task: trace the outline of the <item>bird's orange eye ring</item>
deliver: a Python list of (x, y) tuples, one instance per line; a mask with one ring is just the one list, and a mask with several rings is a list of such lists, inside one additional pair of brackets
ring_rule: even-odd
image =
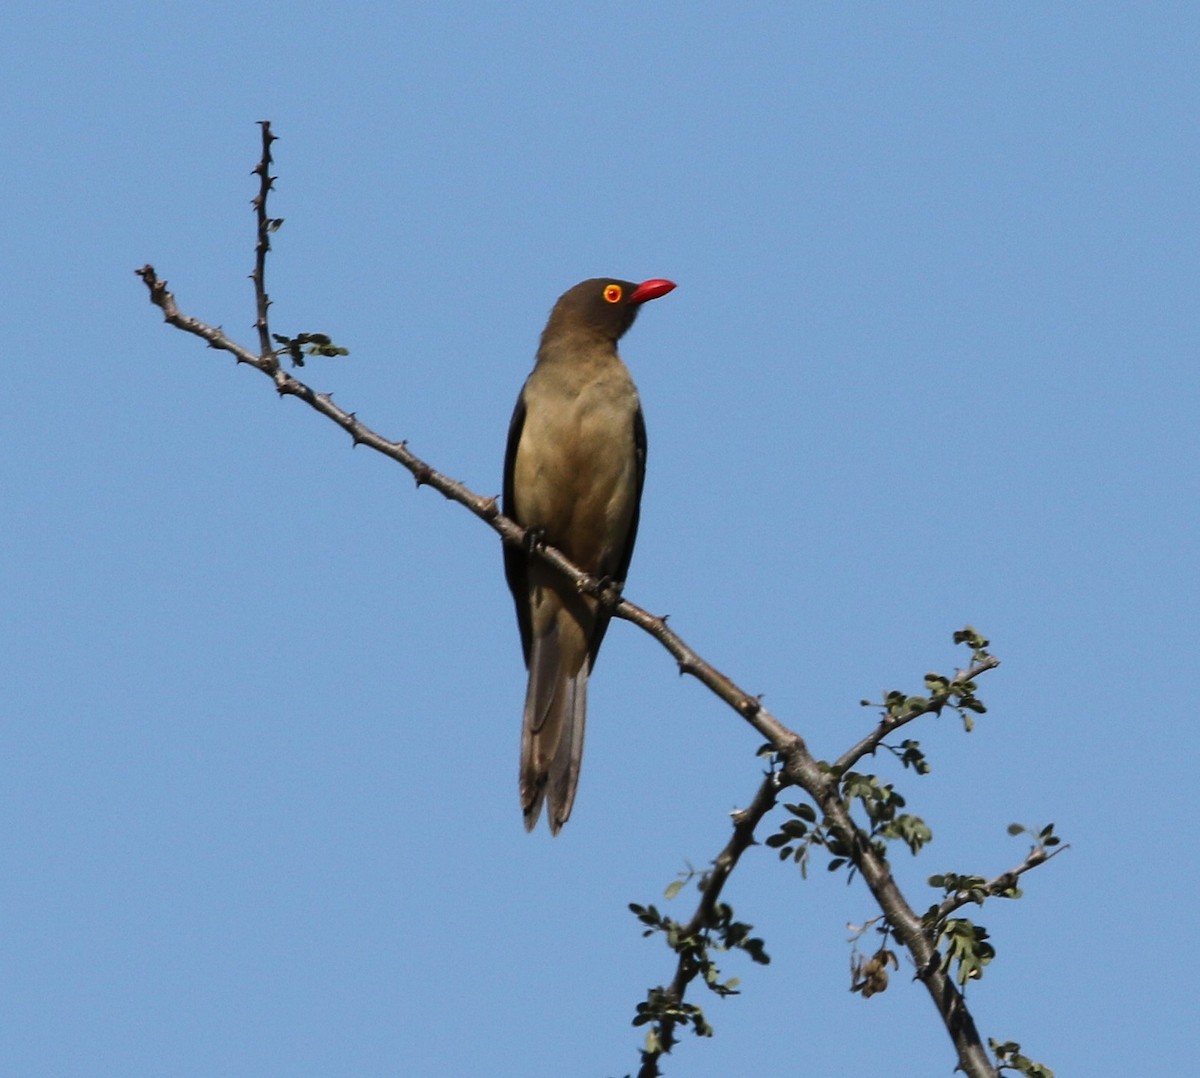
[(620, 302), (623, 296), (623, 290), (621, 286), (616, 284), (608, 284), (603, 291), (603, 298), (608, 302), (614, 304)]

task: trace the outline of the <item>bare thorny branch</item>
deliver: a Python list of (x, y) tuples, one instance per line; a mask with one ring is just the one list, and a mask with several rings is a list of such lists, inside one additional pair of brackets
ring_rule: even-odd
[[(633, 623), (655, 638), (674, 658), (681, 674), (690, 674), (726, 703), (767, 742), (773, 763), (748, 808), (733, 813), (733, 834), (700, 881), (700, 902), (688, 923), (674, 927), (679, 964), (664, 997), (674, 1008), (682, 1005), (686, 990), (699, 971), (695, 951), (687, 942), (701, 939), (728, 914), (719, 901), (724, 887), (744, 851), (756, 843), (755, 829), (787, 786), (800, 786), (823, 815), (825, 828), (839, 842), (882, 910), (891, 935), (906, 948), (954, 1043), (960, 1069), (971, 1078), (994, 1078), (999, 1073), (989, 1059), (963, 997), (946, 971), (932, 931), (901, 894), (883, 854), (853, 819), (839, 779), (857, 762), (877, 749), (888, 735), (925, 714), (937, 713), (976, 678), (999, 665), (994, 657), (984, 654), (923, 705), (900, 711), (888, 710), (875, 728), (831, 765), (816, 760), (801, 736), (783, 724), (755, 697), (712, 666), (667, 625), (666, 617), (654, 615), (622, 596), (617, 585), (582, 573), (557, 548), (533, 543), (531, 554), (548, 562), (584, 592), (595, 596), (618, 617)], [(166, 283), (149, 263), (137, 271), (167, 323), (200, 339), (271, 378), (279, 395), (296, 397), (346, 431), (355, 445), (364, 445), (406, 467), (419, 486), (428, 485), (490, 525), (505, 543), (526, 544), (530, 541), (523, 527), (500, 513), (496, 497), (481, 496), (413, 454), (405, 441), (390, 441), (283, 368), (279, 354), (291, 355), (294, 365), (302, 365), (295, 340), (270, 334), (265, 270), (271, 235), (283, 221), (267, 214), (267, 201), (276, 178), (270, 174), (274, 137), (268, 121), (261, 121), (262, 155), (254, 170), (260, 189), (252, 202), (258, 226), (253, 281), (256, 309), (257, 353), (232, 340), (224, 331), (181, 312)], [(659, 1075), (658, 1059), (673, 1045), (676, 1020), (669, 1016), (658, 1021), (656, 1042), (643, 1051), (640, 1078)], [(1050, 856), (1036, 848), (1020, 866), (986, 884), (997, 892)], [(941, 920), (973, 898), (967, 893), (951, 893), (936, 911)], [(272, 339), (285, 347), (273, 350)]]

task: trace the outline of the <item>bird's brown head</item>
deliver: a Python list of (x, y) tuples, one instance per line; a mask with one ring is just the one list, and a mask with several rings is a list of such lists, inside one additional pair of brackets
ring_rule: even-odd
[(543, 335), (543, 341), (562, 334), (585, 335), (615, 342), (630, 328), (642, 303), (664, 296), (677, 286), (672, 282), (664, 279), (652, 279), (639, 283), (610, 278), (595, 278), (579, 283), (558, 298)]

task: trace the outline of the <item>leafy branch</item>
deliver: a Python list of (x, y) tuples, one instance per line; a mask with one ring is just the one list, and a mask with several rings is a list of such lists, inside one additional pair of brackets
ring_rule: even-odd
[(1035, 833), (1022, 825), (1013, 823), (1008, 828), (1008, 833), (1014, 836), (1026, 833), (1034, 837), (1034, 845), (1021, 864), (989, 880), (979, 876), (961, 876), (951, 873), (931, 876), (928, 881), (931, 886), (944, 889), (946, 897), (941, 904), (932, 908), (925, 916), (930, 926), (936, 926), (952, 913), (968, 903), (982, 904), (989, 897), (1019, 898), (1023, 895), (1017, 884), (1019, 877), (1034, 868), (1038, 867), (1068, 848), (1054, 833), (1054, 824), (1047, 825)]
[[(720, 901), (723, 888), (744, 852), (754, 843), (754, 832), (762, 818), (775, 806), (780, 778), (774, 770), (765, 775), (750, 806), (733, 814), (734, 828), (729, 840), (708, 871), (700, 875), (697, 887), (701, 897), (696, 910), (685, 926), (661, 916), (654, 906), (629, 905), (631, 910), (647, 928), (643, 935), (664, 934), (668, 946), (678, 955), (675, 974), (670, 986), (651, 988), (644, 1003), (639, 1003), (633, 1025), (651, 1024), (643, 1048), (639, 1078), (654, 1078), (660, 1074), (659, 1061), (677, 1042), (676, 1027), (691, 1025), (698, 1036), (711, 1036), (712, 1031), (698, 1006), (683, 1002), (689, 984), (701, 973), (706, 986), (717, 995), (735, 994), (736, 981), (722, 982), (710, 950), (741, 949), (760, 965), (770, 963), (761, 940), (748, 935), (752, 926), (734, 921), (732, 907)], [(667, 898), (674, 898), (687, 879), (674, 882), (667, 890)]]
[(887, 968), (899, 968), (898, 949), (907, 952), (954, 1045), (959, 1068), (971, 1078), (994, 1078), (1003, 1070), (1018, 1070), (1034, 1078), (1053, 1078), (1047, 1069), (1026, 1059), (1015, 1042), (990, 1042), (998, 1064), (993, 1066), (960, 990), (993, 956), (985, 931), (951, 915), (964, 905), (991, 897), (1016, 897), (1016, 878), (1050, 858), (1045, 849), (1059, 842), (1050, 829), (1038, 832), (1039, 843), (1020, 866), (991, 881), (945, 873), (939, 878), (944, 900), (921, 917), (912, 909), (894, 880), (888, 860), (889, 844), (899, 842), (916, 855), (933, 836), (922, 820), (904, 811), (905, 801), (892, 785), (856, 768), (882, 748), (920, 776), (930, 769), (917, 741), (909, 738), (892, 745), (885, 739), (924, 716), (955, 710), (968, 732), (985, 708), (976, 694), (976, 679), (999, 665), (984, 639), (970, 627), (955, 634), (955, 642), (972, 648), (971, 663), (951, 677), (927, 674), (924, 693), (911, 695), (894, 690), (883, 695), (878, 725), (832, 764), (816, 759), (798, 733), (784, 725), (762, 703), (701, 657), (659, 617), (625, 599), (610, 581), (593, 578), (500, 512), (495, 497), (481, 496), (413, 454), (406, 442), (387, 439), (285, 369), (279, 359), (286, 356), (295, 370), (311, 358), (349, 354), (323, 333), (276, 334), (270, 330), (265, 268), (272, 238), (284, 221), (268, 215), (274, 137), (269, 122), (261, 121), (262, 154), (254, 170), (260, 185), (252, 204), (257, 225), (253, 281), (258, 351), (237, 343), (221, 329), (182, 312), (166, 283), (149, 263), (136, 271), (165, 321), (270, 378), (278, 395), (297, 398), (347, 432), (353, 445), (364, 445), (408, 469), (419, 486), (430, 486), (478, 517), (508, 543), (524, 546), (617, 616), (640, 627), (670, 653), (681, 672), (699, 680), (763, 738), (771, 764), (748, 808), (733, 814), (733, 833), (708, 870), (698, 876), (699, 904), (686, 924), (664, 916), (653, 906), (630, 906), (648, 935), (661, 936), (677, 957), (672, 983), (652, 989), (637, 1010), (634, 1025), (649, 1025), (639, 1078), (658, 1076), (660, 1058), (672, 1049), (680, 1025), (706, 1037), (713, 1031), (698, 1006), (684, 999), (689, 985), (697, 979), (718, 996), (737, 994), (736, 979), (724, 979), (713, 955), (739, 949), (757, 963), (769, 961), (763, 943), (721, 898), (729, 877), (747, 849), (756, 844), (755, 831), (787, 787), (798, 787), (809, 800), (785, 805), (788, 817), (765, 842), (806, 872), (813, 849), (825, 849), (831, 870), (847, 869), (848, 878), (861, 877), (882, 912), (877, 922), (884, 941), (870, 958), (857, 957), (851, 987), (865, 997), (887, 989)]

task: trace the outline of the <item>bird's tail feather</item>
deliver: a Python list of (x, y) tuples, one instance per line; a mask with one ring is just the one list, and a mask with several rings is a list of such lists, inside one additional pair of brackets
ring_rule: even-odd
[(586, 722), (586, 708), (588, 665), (585, 660), (573, 678), (566, 682), (565, 711), (559, 741), (549, 773), (547, 793), (549, 802), (549, 824), (553, 834), (557, 834), (570, 815), (576, 793), (580, 772)]
[(522, 731), (520, 789), (526, 829), (531, 831), (537, 823), (544, 799), (550, 797), (549, 825), (555, 835), (570, 816), (579, 777), (585, 730), (588, 669), (586, 638), (580, 625), (563, 610), (548, 631), (535, 636), (530, 656), (529, 675)]

